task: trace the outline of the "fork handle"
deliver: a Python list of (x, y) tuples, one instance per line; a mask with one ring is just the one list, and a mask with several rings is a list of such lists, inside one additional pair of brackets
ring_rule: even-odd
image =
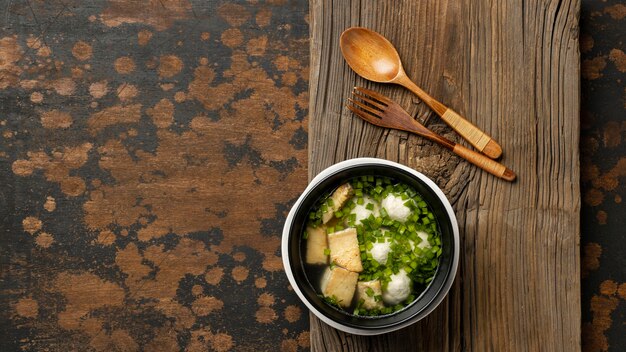
[(408, 89), (416, 95), (428, 105), (432, 109), (450, 126), (461, 136), (477, 149), (492, 159), (498, 159), (502, 154), (502, 149), (499, 144), (488, 135), (459, 114), (444, 105), (429, 95), (419, 87), (405, 75), (399, 78), (397, 83)]
[(516, 178), (516, 174), (505, 166), (481, 154), (467, 148), (459, 144), (455, 144), (452, 150), (453, 152), (471, 163), (492, 174), (498, 177), (508, 181), (514, 181)]
[(428, 139), (440, 144), (451, 151), (469, 162), (498, 177), (508, 181), (514, 181), (516, 178), (516, 174), (504, 165), (481, 154), (449, 140), (448, 139), (433, 132), (411, 119), (414, 126), (409, 130)]

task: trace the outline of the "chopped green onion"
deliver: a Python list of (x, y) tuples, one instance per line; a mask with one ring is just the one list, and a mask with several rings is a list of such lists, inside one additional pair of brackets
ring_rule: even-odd
[[(422, 285), (432, 281), (439, 265), (439, 259), (442, 254), (441, 235), (435, 215), (427, 203), (414, 188), (385, 176), (368, 175), (353, 178), (347, 181), (354, 190), (354, 196), (346, 201), (341, 208), (326, 192), (308, 214), (309, 219), (307, 226), (321, 227), (323, 215), (330, 210), (334, 217), (326, 232), (331, 233), (342, 230), (348, 226), (356, 229), (360, 257), (364, 269), (358, 275), (358, 281), (378, 280), (385, 291), (393, 275), (404, 269), (414, 283)], [(379, 309), (363, 309), (364, 300), (356, 302), (352, 313), (361, 316), (379, 316), (403, 309), (417, 298), (421, 292), (416, 289), (404, 301), (397, 305), (383, 307)], [(390, 219), (387, 209), (380, 207), (380, 202), (390, 194), (402, 199), (402, 203), (411, 210), (407, 221), (401, 222)], [(390, 249), (387, 259), (384, 263), (377, 262), (373, 257), (371, 252), (376, 243), (386, 243)], [(368, 217), (357, 222), (357, 213), (352, 213), (358, 204), (371, 212)], [(382, 295), (376, 295), (370, 287), (364, 293), (378, 302), (382, 301)], [(431, 245), (423, 249), (417, 246), (425, 240)], [(418, 232), (425, 232), (429, 235), (427, 240), (418, 236)], [(307, 240), (311, 233), (302, 230), (302, 238)], [(332, 298), (323, 298), (330, 304), (339, 304)], [(372, 213), (376, 208), (381, 208), (379, 216)], [(328, 248), (324, 250), (324, 255), (330, 255), (332, 251)], [(329, 268), (334, 269), (337, 264), (332, 261)]]
[(323, 299), (329, 304), (337, 307), (340, 308), (339, 303), (340, 302), (337, 298), (337, 297), (333, 295), (334, 296), (326, 297), (328, 296), (323, 296)]

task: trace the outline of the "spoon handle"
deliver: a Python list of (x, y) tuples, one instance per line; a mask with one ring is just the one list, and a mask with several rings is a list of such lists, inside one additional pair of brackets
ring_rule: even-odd
[(492, 159), (498, 159), (502, 154), (502, 150), (499, 144), (488, 135), (457, 113), (444, 105), (426, 93), (407, 77), (405, 75), (406, 79), (402, 79), (397, 82), (414, 93), (428, 105), (432, 109), (451, 127), (461, 136), (465, 139), (477, 149)]

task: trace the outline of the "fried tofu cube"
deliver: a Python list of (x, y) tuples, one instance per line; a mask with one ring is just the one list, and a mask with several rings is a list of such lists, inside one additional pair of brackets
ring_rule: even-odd
[(335, 190), (330, 198), (332, 201), (332, 206), (329, 206), (327, 211), (322, 215), (322, 220), (324, 224), (330, 221), (333, 217), (335, 211), (341, 210), (344, 205), (352, 196), (354, 192), (352, 187), (349, 183), (345, 183), (340, 186)]
[(306, 255), (305, 262), (308, 264), (328, 264), (328, 255), (325, 254), (326, 249), (328, 249), (328, 244), (326, 231), (326, 227), (322, 225), (315, 227), (307, 226), (306, 230), (307, 234)]
[(358, 274), (337, 266), (327, 268), (321, 280), (321, 288), (323, 296), (335, 299), (340, 306), (346, 308), (350, 306), (355, 292), (358, 279)]
[(347, 228), (347, 229), (329, 234), (328, 235), (328, 243), (330, 251), (330, 261), (350, 271), (357, 272), (361, 272), (363, 269), (357, 236), (357, 232), (355, 228)]
[[(381, 284), (379, 280), (373, 280), (371, 281), (361, 281), (357, 283), (356, 293), (358, 301), (363, 300), (362, 307), (368, 310), (375, 309), (380, 309), (385, 307), (382, 301), (382, 289)], [(378, 302), (376, 297), (379, 297)]]

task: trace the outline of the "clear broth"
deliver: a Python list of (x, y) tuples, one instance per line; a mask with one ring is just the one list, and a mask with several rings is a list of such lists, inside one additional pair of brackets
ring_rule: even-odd
[[(327, 264), (307, 264), (303, 260), (306, 277), (310, 284), (320, 297), (322, 297), (321, 281), (325, 271), (330, 266)], [(394, 314), (410, 306), (417, 301), (428, 286), (429, 282), (420, 283), (412, 279), (412, 288), (411, 295), (415, 298), (412, 302), (402, 304), (403, 307), (390, 313), (374, 315), (366, 315), (358, 314), (359, 317), (373, 318), (377, 318)], [(347, 308), (338, 307), (329, 303), (324, 299), (325, 303), (337, 310), (349, 315), (355, 315), (354, 312), (358, 305), (356, 290), (351, 303)], [(313, 211), (319, 207), (321, 202), (331, 195), (341, 184), (334, 186), (330, 192), (325, 192), (323, 196), (317, 200), (315, 204), (309, 212)], [(433, 234), (440, 240), (440, 229), (436, 216), (433, 220), (436, 229)], [(335, 217), (326, 224), (327, 227), (335, 227), (341, 220)], [(302, 239), (301, 252), (304, 259), (307, 248), (307, 239)], [(358, 177), (347, 180), (343, 183), (351, 182), (355, 179), (360, 179), (363, 177)], [(401, 184), (392, 178), (388, 178), (394, 184)], [(439, 259), (437, 259), (437, 266), (434, 270), (431, 279), (436, 271), (439, 264)], [(426, 203), (426, 206), (432, 215), (432, 208)], [(441, 243), (439, 242), (438, 247), (441, 248)], [(376, 179), (381, 177), (374, 176)], [(415, 194), (420, 195), (414, 190)], [(304, 234), (305, 229), (301, 230)], [(359, 241), (360, 245), (364, 243)], [(428, 232), (429, 236), (432, 233)]]

